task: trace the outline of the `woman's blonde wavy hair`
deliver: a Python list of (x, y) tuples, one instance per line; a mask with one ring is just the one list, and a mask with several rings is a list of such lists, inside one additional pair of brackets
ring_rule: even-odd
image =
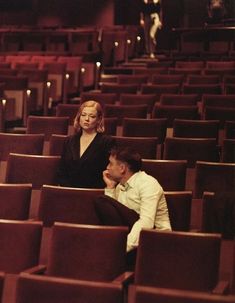
[(103, 133), (105, 129), (104, 126), (104, 115), (102, 107), (98, 102), (91, 100), (90, 100), (81, 104), (77, 114), (74, 120), (74, 125), (73, 123), (74, 128), (77, 132), (81, 129), (80, 124), (80, 117), (82, 112), (85, 107), (93, 107), (96, 109), (98, 118), (96, 130), (99, 133)]

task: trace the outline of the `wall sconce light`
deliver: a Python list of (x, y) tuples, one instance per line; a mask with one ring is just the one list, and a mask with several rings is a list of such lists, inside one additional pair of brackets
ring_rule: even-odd
[(95, 78), (95, 89), (98, 89), (99, 85), (100, 75), (101, 62), (96, 62)]

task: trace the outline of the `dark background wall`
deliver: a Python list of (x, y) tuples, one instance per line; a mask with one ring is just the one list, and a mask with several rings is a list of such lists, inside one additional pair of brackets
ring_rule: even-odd
[(0, 0), (0, 25), (31, 25), (54, 26), (72, 26), (113, 25), (114, 23), (114, 0), (41, 0)]
[(41, 25), (45, 25), (49, 22), (60, 25), (71, 26), (84, 26), (95, 25), (112, 24), (114, 23), (113, 16), (114, 13), (113, 0), (54, 0), (46, 0), (38, 1), (38, 23)]
[[(139, 20), (139, 10), (140, 0), (0, 0), (0, 25), (30, 25), (63, 26), (110, 26), (116, 24), (138, 24)], [(175, 27), (186, 27), (203, 26), (206, 18), (206, 6), (207, 0), (162, 0), (163, 10), (164, 27), (168, 29)], [(235, 0), (225, 0), (229, 6), (227, 18), (235, 18)]]

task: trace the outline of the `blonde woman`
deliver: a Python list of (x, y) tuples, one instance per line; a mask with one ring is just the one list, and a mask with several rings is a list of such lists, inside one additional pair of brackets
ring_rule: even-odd
[(103, 111), (101, 105), (95, 101), (85, 101), (80, 107), (74, 121), (75, 134), (69, 137), (64, 146), (58, 178), (59, 185), (72, 187), (93, 188), (103, 188), (104, 184), (102, 174), (108, 163), (109, 156), (109, 152), (114, 145), (114, 141), (111, 137), (104, 134), (104, 124)]
[(156, 43), (157, 31), (162, 27), (161, 16), (161, 4), (160, 0), (142, 0), (140, 19), (140, 25), (144, 27), (145, 43), (145, 48), (146, 54), (150, 55), (150, 59), (155, 57)]

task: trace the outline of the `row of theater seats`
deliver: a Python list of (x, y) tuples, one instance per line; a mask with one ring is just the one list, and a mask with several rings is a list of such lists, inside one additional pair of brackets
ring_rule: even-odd
[(8, 29), (3, 27), (1, 34), (1, 51), (4, 52), (48, 52), (56, 52), (80, 53), (84, 53), (90, 51), (94, 52), (98, 50), (98, 38), (99, 32), (95, 28), (59, 29), (41, 29), (25, 28), (19, 29), (18, 27), (14, 32), (14, 28)]
[(4, 110), (4, 116), (6, 121), (10, 122), (18, 119), (22, 124), (26, 124), (27, 115), (31, 113), (48, 114), (53, 103), (56, 102), (66, 102), (68, 95), (77, 94), (85, 87), (94, 87), (95, 75), (95, 63), (91, 62), (84, 62), (84, 58), (80, 56), (48, 55), (40, 55), (27, 54), (23, 55), (8, 55), (0, 56), (1, 60), (0, 65), (1, 101), (1, 109)]
[[(42, 221), (43, 226), (50, 227), (56, 222), (63, 222), (81, 224), (101, 224), (96, 214), (93, 199), (104, 194), (103, 189), (90, 189), (68, 188), (50, 185), (42, 185), (41, 187), (39, 204), (37, 213), (32, 217), (33, 199), (33, 190), (35, 190), (35, 183), (31, 184), (27, 183), (11, 183), (10, 179), (8, 183), (3, 183), (0, 185), (1, 197), (0, 201), (1, 207), (0, 218), (11, 220), (23, 220), (32, 219)], [(192, 192), (183, 190), (176, 191), (166, 191), (165, 194), (170, 214), (170, 218), (173, 230), (178, 231), (191, 231), (191, 214)], [(210, 231), (209, 222), (205, 218), (210, 216), (210, 212), (205, 209), (205, 213), (209, 213), (205, 217), (200, 229), (202, 232)], [(205, 193), (203, 196), (203, 201), (210, 201), (214, 198), (213, 193)]]
[[(118, 137), (123, 140), (127, 137), (131, 137), (137, 141), (139, 136), (140, 137), (147, 142), (151, 139), (156, 144), (151, 146), (156, 149), (156, 145), (158, 144), (163, 146), (166, 140), (179, 141), (184, 139), (189, 142), (195, 139), (199, 139), (194, 141), (196, 142), (200, 139), (206, 141), (205, 139), (213, 139), (215, 144), (220, 145), (226, 148), (225, 152), (222, 159), (226, 162), (233, 162), (233, 160), (229, 160), (229, 143), (231, 152), (232, 150), (234, 135), (234, 121), (225, 121), (223, 130), (219, 129), (221, 125), (219, 120), (194, 120), (182, 119), (175, 117), (172, 122), (173, 122), (172, 128), (168, 128), (168, 119), (164, 117), (149, 119), (139, 116), (134, 110), (133, 106), (115, 106), (110, 117), (105, 116), (104, 121), (107, 134)], [(27, 121), (27, 127), (19, 130), (28, 134), (44, 134), (46, 142), (50, 140), (51, 134), (66, 135), (73, 133), (73, 121), (78, 109), (78, 105), (63, 104), (57, 105), (57, 116), (28, 116)], [(156, 158), (156, 154), (150, 150), (144, 153), (142, 157), (152, 158)], [(61, 146), (58, 145), (58, 150), (55, 154), (61, 154)], [(8, 132), (5, 136), (5, 138), (11, 137)], [(199, 158), (195, 160), (204, 160)], [(138, 105), (136, 109), (140, 109)], [(61, 143), (63, 141), (61, 136)], [(119, 118), (117, 117), (119, 113)]]
[[(56, 222), (64, 222), (78, 224), (100, 224), (100, 221), (96, 214), (94, 203), (94, 199), (104, 194), (103, 189), (90, 189), (68, 188), (62, 187), (55, 185), (44, 185), (54, 183), (48, 177), (43, 179), (36, 178), (42, 184), (35, 183), (35, 178), (30, 180), (33, 183), (26, 183), (30, 179), (24, 180), (16, 179), (12, 180), (11, 178), (7, 179), (7, 183), (1, 183), (0, 188), (1, 195), (0, 202), (1, 207), (0, 216), (1, 219), (14, 220), (25, 220), (32, 219), (41, 221), (45, 227), (50, 227)], [(212, 192), (205, 191), (199, 196), (197, 200), (193, 197), (192, 191), (187, 191), (183, 188), (171, 189), (165, 191), (166, 199), (169, 211), (169, 215), (173, 231), (187, 231), (195, 230), (207, 233), (217, 232), (222, 234), (225, 239), (234, 239), (234, 216), (232, 213), (232, 205), (231, 201), (234, 196), (229, 196), (228, 192), (222, 192), (221, 196)], [(184, 165), (181, 163), (168, 163), (168, 165), (173, 171), (175, 167)], [(201, 213), (195, 215), (194, 209), (196, 200), (198, 204), (196, 210)], [(223, 208), (227, 209), (231, 208), (231, 214), (223, 212)], [(36, 190), (38, 193), (38, 201), (35, 195)], [(46, 173), (50, 173), (50, 169), (46, 169)], [(218, 200), (223, 198), (223, 202)], [(178, 175), (183, 178), (179, 172)], [(174, 175), (178, 174), (174, 171)]]
[[(182, 160), (187, 160), (187, 167), (195, 167), (196, 161), (206, 161), (228, 163), (234, 163), (234, 139), (223, 139), (219, 145), (215, 136), (201, 138), (198, 134), (198, 136), (186, 137), (187, 136), (179, 137), (164, 136), (163, 141), (161, 141), (161, 138), (153, 135), (151, 136), (140, 136), (126, 134), (122, 136), (118, 136), (114, 135), (113, 137), (120, 146), (128, 145), (138, 150), (142, 158), (149, 159)], [(67, 137), (63, 135), (51, 135), (49, 142), (49, 146), (45, 152), (51, 155), (61, 155), (63, 148), (63, 144)], [(138, 123), (143, 124), (143, 120), (135, 119), (125, 119), (124, 122), (125, 122), (124, 126)], [(166, 121), (159, 119), (161, 121), (151, 121), (153, 125), (166, 123)], [(108, 123), (113, 122), (113, 119), (107, 119)], [(176, 120), (176, 122), (183, 122), (185, 120)], [(152, 125), (149, 122), (149, 127)]]
[[(229, 134), (233, 135), (234, 123), (228, 122), (227, 132), (229, 140), (224, 138), (221, 151), (218, 146), (218, 121), (211, 121), (202, 124), (201, 121), (175, 120), (174, 137), (166, 136), (166, 120), (162, 119), (149, 120), (125, 119), (127, 128), (123, 128), (124, 136), (113, 135), (119, 145), (131, 145), (139, 151), (144, 159), (152, 159), (153, 164), (155, 159), (161, 159), (158, 154), (162, 155), (164, 160), (185, 160), (187, 168), (196, 167), (198, 161), (209, 161), (217, 166), (224, 167), (232, 167), (234, 164), (234, 139), (230, 139)], [(27, 134), (13, 134), (1, 133), (1, 160), (6, 162), (9, 152), (32, 154), (41, 154), (53, 156), (60, 156), (62, 152), (64, 140), (67, 138), (69, 119), (68, 117), (44, 117), (30, 116), (28, 119), (28, 127), (26, 130)], [(220, 159), (218, 154), (222, 151), (222, 160), (227, 162), (217, 163)], [(115, 121), (112, 119), (107, 119), (106, 122), (111, 123), (112, 128)], [(143, 133), (137, 133), (138, 127)], [(162, 149), (157, 148), (162, 143)], [(134, 132), (131, 136), (131, 128)], [(192, 132), (186, 132), (191, 128)], [(144, 128), (146, 128), (146, 132), (144, 135)], [(128, 124), (130, 129), (128, 134)], [(1, 169), (1, 174), (4, 170), (5, 169)], [(194, 188), (194, 185), (189, 188)]]
[[(219, 183), (221, 191), (233, 191), (234, 187), (234, 175), (235, 163), (223, 163), (203, 161), (196, 161), (193, 170), (190, 175), (190, 170), (186, 170), (188, 165), (186, 160), (161, 160), (143, 159), (143, 169), (158, 179), (165, 190), (193, 190), (195, 197), (201, 197), (204, 191), (217, 191)], [(6, 162), (1, 164), (1, 177), (2, 181), (6, 180), (11, 183), (33, 183), (34, 188), (39, 188), (43, 184), (56, 184), (56, 175), (60, 159), (60, 156), (33, 155), (10, 153)], [(169, 171), (172, 172), (168, 178)], [(41, 167), (46, 167), (40, 171)]]
[[(128, 228), (120, 226), (109, 226), (78, 224), (72, 224), (57, 222), (47, 232), (40, 221), (22, 221), (0, 220), (0, 237), (2, 245), (2, 251), (0, 256), (1, 284), (1, 290), (2, 302), (82, 302), (97, 302), (126, 302), (130, 303), (161, 302), (165, 298), (166, 302), (205, 302), (234, 302), (234, 295), (228, 294), (232, 291), (231, 277), (223, 281), (223, 273), (220, 267), (224, 252), (221, 236), (217, 234), (212, 234), (185, 232), (163, 232), (152, 230), (141, 230), (139, 245), (134, 263), (130, 264), (130, 254), (126, 254), (126, 244)], [(46, 250), (46, 258), (42, 259), (42, 253), (43, 245)], [(230, 261), (234, 264), (234, 255)], [(153, 299), (145, 301), (148, 297)], [(231, 247), (233, 252), (234, 242)]]
[[(234, 84), (234, 74), (221, 77), (218, 75), (207, 75), (193, 74), (192, 70), (187, 71), (189, 74), (184, 75), (185, 71), (181, 70), (178, 74), (159, 74), (151, 69), (142, 69), (142, 74), (124, 75), (121, 74), (116, 76), (112, 75), (112, 77), (102, 75), (100, 84), (102, 92), (117, 93), (135, 93), (139, 92), (145, 94), (156, 93), (175, 93), (198, 94), (199, 101), (202, 94), (233, 94)], [(125, 84), (133, 85), (128, 88)], [(148, 71), (152, 71), (152, 74), (148, 75)], [(159, 91), (161, 86), (163, 91)]]
[[(106, 92), (132, 93), (139, 91), (145, 94), (155, 94), (159, 96), (163, 93), (176, 93), (197, 94), (199, 102), (201, 100), (202, 94), (233, 94), (234, 90), (234, 75), (235, 71), (234, 66), (234, 61), (169, 61), (165, 58), (164, 60), (134, 59), (132, 61), (116, 67), (105, 68), (101, 76), (101, 91)], [(124, 87), (119, 89), (117, 87), (121, 85), (128, 84), (136, 85), (136, 88), (133, 87), (125, 90)]]
[(227, 74), (230, 75), (234, 74), (234, 67), (235, 57), (227, 55), (227, 57), (219, 54), (213, 58), (214, 53), (212, 52), (210, 57), (208, 52), (208, 56), (203, 57), (197, 56), (192, 57), (189, 52), (184, 54), (183, 52), (176, 54), (173, 52), (161, 51), (157, 51), (155, 59), (151, 59), (146, 56), (136, 57), (122, 63), (120, 63), (115, 66), (108, 67), (104, 69), (104, 74), (142, 74), (145, 72), (150, 75), (153, 74), (180, 74), (185, 76), (190, 74), (193, 75), (216, 75), (222, 76)]
[[(67, 52), (71, 54), (75, 54), (101, 52), (103, 56), (103, 61), (107, 66), (116, 62), (121, 62), (134, 57), (143, 53), (144, 49), (143, 29), (139, 26), (133, 25), (114, 25), (115, 26), (91, 27), (63, 28), (53, 28), (17, 27), (2, 27), (1, 32), (1, 40), (0, 51), (17, 52), (27, 51), (36, 52), (49, 52), (54, 51)], [(230, 58), (234, 60), (234, 43), (226, 41), (208, 41), (210, 51), (203, 51), (203, 45), (206, 41), (188, 42), (181, 40), (182, 46), (185, 51), (174, 50), (164, 50), (163, 52), (167, 57), (187, 60), (213, 58), (214, 60), (224, 58)], [(162, 35), (170, 35), (168, 31)], [(173, 38), (168, 36), (169, 39)]]
[(35, 53), (40, 52), (46, 54), (53, 52), (67, 53), (69, 55), (84, 55), (88, 56), (97, 55), (104, 65), (111, 65), (117, 62), (122, 62), (129, 58), (135, 57), (138, 53), (143, 52), (143, 41), (139, 26), (112, 26), (108, 27), (103, 27), (99, 28), (95, 27), (69, 28), (47, 29), (37, 28), (18, 29), (11, 28), (10, 31), (6, 28), (1, 28), (1, 41), (0, 48), (2, 52), (13, 52), (18, 53), (23, 52), (30, 52)]
[[(132, 84), (132, 87), (129, 87), (129, 93), (137, 93), (139, 90), (141, 94), (159, 93), (169, 93), (198, 94), (198, 99), (199, 101), (202, 94), (234, 94), (234, 82), (235, 76), (232, 75), (221, 77), (218, 75), (193, 75), (191, 74), (187, 75), (183, 75), (183, 71), (181, 74), (161, 74), (157, 75), (156, 73), (150, 76), (146, 74), (140, 75), (119, 75), (115, 77), (106, 76), (102, 76), (100, 85), (103, 92), (114, 92), (119, 88), (119, 92), (126, 87), (126, 93), (128, 93), (128, 87), (124, 85), (122, 88), (121, 84)], [(161, 86), (163, 91), (161, 92)], [(113, 84), (117, 84), (116, 86)]]
[[(81, 57), (49, 56), (24, 55), (20, 56), (9, 56), (3, 57), (0, 82), (2, 82), (1, 89), (2, 98), (7, 100), (0, 106), (4, 110), (5, 120), (10, 121), (15, 119), (22, 120), (25, 126), (27, 114), (38, 111), (47, 114), (54, 101), (68, 102), (69, 94), (76, 94), (84, 89), (84, 86), (93, 87), (97, 86), (98, 75), (100, 66), (96, 71), (94, 62), (84, 63)], [(142, 103), (147, 102), (148, 106), (148, 113), (150, 113), (155, 102), (158, 101), (163, 94), (171, 94), (188, 95), (189, 102), (185, 96), (183, 101), (178, 100), (172, 103), (160, 100), (160, 104), (168, 105), (172, 105), (177, 103), (186, 106), (199, 104), (198, 112), (209, 117), (218, 115), (218, 110), (212, 109), (207, 106), (206, 110), (200, 107), (200, 102), (205, 94), (222, 94), (221, 96), (233, 98), (234, 94), (234, 76), (227, 76), (222, 84), (214, 83), (220, 78), (217, 76), (201, 76), (195, 75), (188, 79), (190, 83), (185, 84), (181, 87), (183, 75), (158, 75), (153, 76), (154, 83), (150, 84), (146, 83), (147, 75), (118, 75), (119, 83), (103, 83), (100, 88), (102, 94), (115, 93), (118, 101), (121, 94), (136, 94), (139, 90), (141, 82), (141, 92), (133, 103)], [(225, 108), (224, 110), (228, 121), (233, 114)], [(227, 102), (224, 106), (233, 108), (232, 100)], [(151, 70), (151, 73), (155, 73), (154, 69), (142, 69), (143, 73)], [(194, 107), (194, 116), (197, 115), (197, 109)], [(203, 81), (208, 81), (207, 84), (202, 84)], [(123, 97), (121, 103), (128, 97)], [(224, 84), (225, 80), (230, 83)], [(105, 100), (107, 96), (102, 96)], [(131, 102), (130, 98), (127, 102)], [(193, 115), (191, 107), (191, 115)]]
[[(219, 95), (211, 93), (205, 94), (201, 94), (201, 98), (196, 92), (187, 94), (178, 94), (169, 90), (169, 86), (165, 86), (158, 85), (158, 88), (155, 87), (151, 92), (144, 94), (135, 94), (129, 90), (130, 86), (128, 85), (123, 85), (117, 89), (127, 90), (118, 97), (116, 92), (85, 92), (81, 94), (81, 101), (89, 100), (95, 100), (100, 102), (104, 107), (106, 117), (118, 116), (118, 124), (121, 124), (123, 117), (142, 118), (168, 118), (168, 127), (172, 127), (173, 120), (177, 118), (195, 120), (199, 119), (210, 120), (220, 120), (220, 128), (223, 128), (225, 120), (234, 120), (234, 111), (235, 109), (234, 94), (230, 95)], [(111, 91), (116, 91), (113, 87)], [(110, 86), (106, 89), (109, 90)]]
[[(234, 121), (225, 121), (225, 129), (221, 131), (219, 120), (197, 120), (175, 119), (173, 120), (172, 136), (169, 132), (168, 124), (166, 118), (157, 118), (151, 119), (137, 118), (122, 118), (129, 115), (135, 117), (135, 113), (132, 106), (126, 108), (124, 105), (124, 110), (121, 114), (122, 124), (120, 126), (116, 117), (109, 117), (104, 118), (106, 133), (115, 137), (119, 144), (131, 144), (138, 149), (143, 158), (158, 159), (177, 159), (188, 160), (188, 166), (192, 168), (197, 160), (211, 161), (234, 162)], [(44, 141), (50, 141), (50, 148), (46, 153), (52, 155), (61, 155), (64, 141), (67, 135), (73, 131), (72, 123), (77, 112), (78, 106), (74, 105), (61, 104), (57, 106), (57, 117), (48, 117), (28, 116), (26, 134), (45, 134)], [(9, 135), (5, 134), (5, 137), (2, 133), (2, 139), (14, 138), (13, 134)], [(117, 109), (121, 106), (115, 106), (116, 111), (112, 112), (116, 116), (118, 113)], [(15, 139), (24, 137), (15, 134)]]
[[(157, 178), (165, 191), (192, 190), (195, 197), (201, 198), (204, 191), (217, 191), (219, 183), (221, 191), (233, 191), (234, 187), (234, 175), (235, 163), (223, 163), (203, 161), (196, 161), (192, 173), (187, 169), (188, 165), (186, 160), (163, 160), (143, 159), (143, 169), (150, 174)], [(60, 156), (52, 156), (40, 155), (33, 146), (34, 155), (25, 153), (30, 151), (30, 147), (25, 144), (20, 151), (17, 150), (17, 146), (13, 146), (14, 151), (19, 153), (13, 153), (8, 151), (7, 159), (1, 161), (1, 181), (9, 183), (32, 183), (34, 189), (40, 189), (43, 184), (49, 184), (56, 185), (57, 183), (56, 177), (60, 160)], [(21, 140), (18, 140), (18, 145)], [(169, 175), (169, 170), (172, 173)]]
[(219, 71), (220, 70), (226, 70), (231, 71), (234, 67), (234, 63), (235, 61), (233, 57), (228, 57), (226, 58), (221, 56), (220, 59), (206, 58), (197, 58), (191, 59), (190, 56), (180, 59), (173, 55), (165, 54), (165, 55), (156, 53), (157, 60), (144, 57), (133, 58), (133, 59), (123, 63), (119, 64), (119, 67), (134, 67), (157, 68), (164, 68), (164, 67), (172, 69), (176, 68), (177, 69), (182, 69), (182, 71), (191, 69), (194, 74), (194, 70), (198, 70), (198, 74), (200, 69), (211, 69)]
[[(233, 177), (230, 177), (234, 169), (234, 122), (227, 122), (226, 126), (225, 138), (220, 145), (218, 142), (218, 121), (199, 121), (175, 120), (174, 136), (166, 136), (167, 130), (165, 119), (124, 119), (123, 136), (117, 136), (108, 129), (115, 130), (116, 118), (105, 118), (106, 126), (111, 122), (111, 128), (107, 127), (107, 134), (108, 133), (114, 136), (119, 144), (124, 145), (130, 145), (137, 149), (145, 159), (149, 159), (149, 167), (144, 168), (159, 179), (165, 190), (178, 188), (169, 186), (160, 176), (155, 173), (158, 169), (153, 167), (159, 164), (162, 157), (166, 163), (166, 160), (182, 160), (186, 162), (186, 168), (193, 168), (193, 175), (188, 175), (189, 170), (187, 169), (186, 188), (198, 192), (195, 188), (202, 176), (198, 177), (196, 171), (200, 161), (209, 162), (210, 166), (212, 170), (217, 168), (222, 171), (218, 176), (217, 181), (221, 179), (220, 184), (223, 184), (223, 190), (228, 190), (233, 188)], [(12, 134), (2, 133), (0, 137), (1, 141), (1, 160), (6, 162), (9, 153), (44, 154), (42, 155), (61, 156), (64, 141), (67, 137), (69, 121), (69, 117), (45, 117), (29, 116), (28, 121), (27, 134)], [(2, 164), (1, 171), (1, 179), (4, 180), (6, 167)], [(205, 190), (213, 191), (217, 188), (215, 183), (213, 186), (209, 185)], [(217, 162), (220, 160), (219, 153), (222, 153), (222, 163)], [(221, 173), (224, 171), (231, 171), (231, 173)], [(204, 186), (201, 180), (200, 185)], [(76, 107), (76, 105), (70, 105), (69, 106)], [(225, 180), (222, 179), (225, 174)], [(200, 193), (204, 190), (199, 190)], [(220, 150), (218, 146), (222, 147)]]
[[(221, 82), (224, 76), (230, 76), (234, 75), (234, 61), (175, 61), (170, 61), (166, 59), (162, 60), (145, 60), (137, 62), (133, 60), (127, 63), (124, 63), (114, 67), (104, 67), (103, 72), (104, 80), (106, 79), (112, 81), (111, 77), (107, 76), (122, 74), (133, 75), (142, 75), (144, 74), (149, 76), (148, 80), (152, 82), (151, 76), (156, 75), (180, 75), (184, 76), (183, 79), (185, 81), (187, 76), (210, 76), (215, 75), (219, 76)], [(213, 82), (219, 81), (214, 79), (209, 81)], [(194, 81), (194, 79), (190, 81)]]

